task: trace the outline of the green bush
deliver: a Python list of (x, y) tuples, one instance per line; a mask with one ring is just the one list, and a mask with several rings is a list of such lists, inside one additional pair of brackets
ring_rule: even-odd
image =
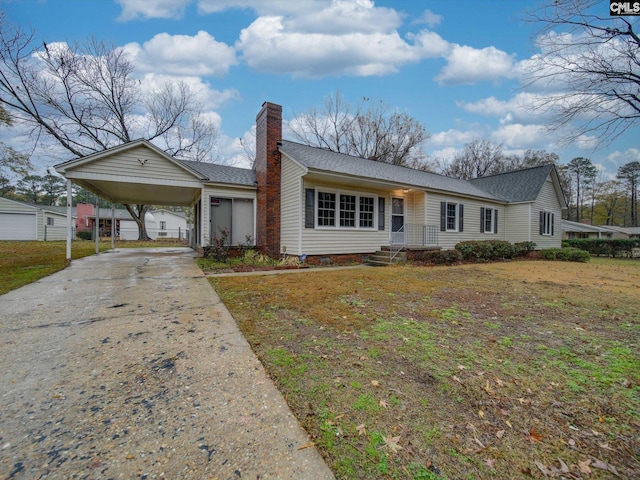
[(518, 254), (518, 248), (509, 242), (500, 240), (489, 240), (485, 241), (468, 241), (460, 242), (454, 246), (461, 254), (463, 259), (468, 261), (483, 262), (505, 259), (512, 259)]
[(78, 231), (76, 232), (76, 236), (78, 239), (87, 240), (91, 240), (92, 238), (92, 232), (90, 231)]
[(456, 264), (462, 261), (462, 254), (457, 250), (428, 250), (426, 251), (420, 251), (412, 253), (412, 261), (425, 264), (434, 265), (451, 265)]
[(587, 251), (576, 248), (566, 247), (561, 248), (556, 248), (544, 249), (539, 252), (540, 258), (547, 260), (571, 261), (574, 262), (588, 262), (591, 256)]
[(516, 250), (516, 257), (520, 257), (525, 256), (529, 253), (535, 250), (537, 246), (535, 242), (525, 241), (527, 242), (517, 242), (513, 244)]
[(598, 256), (602, 255), (614, 257), (625, 256), (632, 256), (634, 248), (640, 248), (640, 239), (573, 239), (563, 241), (563, 246), (582, 249), (588, 252), (592, 255)]

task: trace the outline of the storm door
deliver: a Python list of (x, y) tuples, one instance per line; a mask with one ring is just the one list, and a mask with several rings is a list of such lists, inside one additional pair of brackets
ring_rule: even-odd
[(232, 237), (232, 200), (230, 199), (213, 197), (211, 198), (210, 213), (210, 239), (221, 238), (223, 231), (227, 230), (227, 236), (225, 244), (231, 245)]
[(391, 244), (398, 245), (404, 245), (405, 243), (404, 198), (392, 197), (391, 220)]

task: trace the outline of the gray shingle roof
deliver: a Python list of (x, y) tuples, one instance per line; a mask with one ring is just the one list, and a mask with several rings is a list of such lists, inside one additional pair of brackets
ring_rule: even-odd
[(603, 232), (610, 233), (610, 230), (609, 230), (595, 226), (580, 223), (566, 220), (562, 219), (561, 224), (562, 230), (566, 232), (575, 232), (592, 233)]
[(313, 170), (337, 173), (378, 180), (392, 182), (399, 185), (409, 187), (434, 190), (495, 200), (503, 199), (466, 181), (445, 176), (404, 167), (393, 165), (334, 152), (321, 148), (308, 146), (293, 142), (283, 140), (280, 147), (280, 151), (306, 167)]
[(176, 161), (204, 176), (208, 182), (240, 185), (251, 186), (255, 186), (256, 179), (254, 170), (210, 163), (182, 160), (176, 159)]
[(498, 197), (510, 202), (528, 202), (535, 201), (548, 176), (555, 166), (551, 164), (541, 166), (474, 179), (470, 182), (477, 187), (487, 191)]

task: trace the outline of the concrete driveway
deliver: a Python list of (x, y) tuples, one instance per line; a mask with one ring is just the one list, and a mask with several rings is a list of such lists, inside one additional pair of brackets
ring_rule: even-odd
[(168, 248), (160, 249), (121, 249), (73, 261), (70, 268), (0, 297), (0, 478), (41, 478), (302, 479), (329, 479), (334, 477), (313, 446), (237, 328), (235, 322), (196, 265), (192, 249)]

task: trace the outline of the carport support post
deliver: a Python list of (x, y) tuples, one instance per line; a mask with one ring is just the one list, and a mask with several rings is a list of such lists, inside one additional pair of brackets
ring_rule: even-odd
[(112, 202), (111, 211), (111, 218), (112, 216), (111, 223), (111, 249), (113, 250), (115, 247), (115, 208)]
[(95, 253), (98, 254), (99, 252), (99, 239), (100, 235), (99, 222), (99, 198), (96, 194), (96, 203), (95, 224)]
[(67, 229), (66, 252), (66, 259), (71, 261), (71, 252), (72, 230), (72, 183), (70, 179), (67, 179)]

